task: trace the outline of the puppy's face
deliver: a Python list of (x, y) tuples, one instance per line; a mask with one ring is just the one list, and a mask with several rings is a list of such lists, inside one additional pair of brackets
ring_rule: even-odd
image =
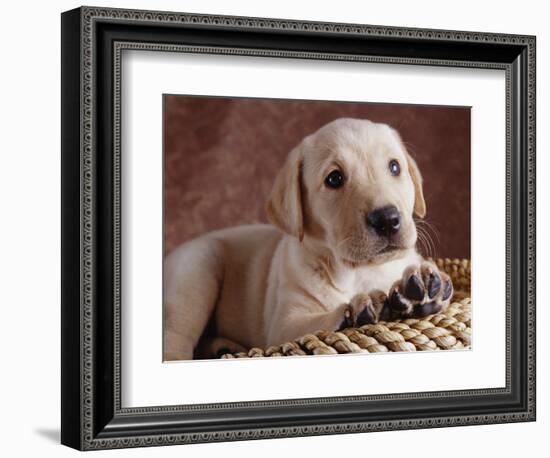
[(422, 193), (421, 178), (413, 159), (409, 156), (396, 131), (384, 124), (377, 124), (366, 120), (340, 119), (330, 123), (304, 139), (290, 154), (285, 166), (278, 176), (268, 203), (268, 214), (272, 222), (287, 232), (301, 238), (308, 236), (323, 242), (339, 259), (353, 266), (371, 262), (382, 262), (398, 257), (406, 249), (414, 247), (417, 236), (413, 213), (422, 218), (425, 213), (425, 205)]

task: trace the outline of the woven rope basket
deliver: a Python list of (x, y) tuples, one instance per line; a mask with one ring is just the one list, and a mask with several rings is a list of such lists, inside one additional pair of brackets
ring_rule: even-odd
[(448, 308), (443, 312), (420, 319), (406, 319), (389, 322), (380, 321), (376, 324), (370, 324), (355, 328), (349, 328), (338, 332), (321, 330), (313, 334), (308, 334), (279, 346), (272, 346), (266, 349), (252, 348), (248, 351), (231, 354), (224, 354), (221, 358), (242, 358), (259, 357), (361, 353), (463, 349), (470, 348), (471, 340), (471, 310), (470, 287), (471, 276), (470, 261), (466, 259), (457, 259), (439, 258), (435, 260), (439, 268), (451, 276), (455, 292)]

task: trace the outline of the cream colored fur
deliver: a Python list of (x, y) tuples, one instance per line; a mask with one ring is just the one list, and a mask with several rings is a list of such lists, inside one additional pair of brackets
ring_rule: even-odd
[[(191, 359), (200, 337), (211, 316), (215, 317), (218, 336), (246, 347), (278, 344), (321, 329), (336, 330), (343, 319), (345, 309), (356, 296), (376, 290), (388, 292), (408, 267), (420, 265), (423, 261), (415, 248), (417, 234), (412, 214), (422, 218), (426, 212), (422, 189), (422, 181), (417, 166), (407, 152), (397, 132), (388, 126), (364, 120), (338, 119), (308, 136), (292, 151), (276, 179), (266, 207), (272, 225), (255, 225), (236, 227), (209, 233), (180, 246), (167, 257), (165, 265), (165, 325), (164, 360)], [(373, 209), (395, 204), (401, 214), (401, 229), (390, 247), (384, 238), (375, 234), (366, 226), (366, 215)], [(339, 189), (330, 189), (324, 184), (325, 177), (336, 168), (345, 175), (345, 184)], [(391, 176), (387, 162), (397, 160), (402, 168), (400, 176)]]

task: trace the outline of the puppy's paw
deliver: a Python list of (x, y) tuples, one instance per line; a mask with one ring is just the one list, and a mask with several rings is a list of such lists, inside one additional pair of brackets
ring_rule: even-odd
[(442, 272), (433, 264), (428, 262), (424, 262), (419, 266), (411, 266), (405, 270), (402, 279), (396, 282), (392, 287), (389, 293), (388, 298), (389, 305), (392, 317), (398, 318), (415, 317), (423, 317), (429, 315), (434, 314), (446, 309), (453, 294), (453, 287), (451, 279), (446, 273)]
[(375, 290), (368, 294), (357, 294), (344, 309), (344, 317), (338, 329), (342, 329), (359, 326), (366, 324), (376, 323), (379, 319), (383, 319), (384, 314), (389, 310), (388, 305), (388, 298), (386, 294), (381, 291)]

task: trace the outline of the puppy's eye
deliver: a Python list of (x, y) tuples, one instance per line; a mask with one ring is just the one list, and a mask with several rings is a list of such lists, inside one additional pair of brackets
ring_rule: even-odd
[(340, 188), (344, 183), (344, 177), (342, 173), (338, 170), (332, 170), (326, 177), (324, 181), (325, 185), (330, 188), (335, 189)]
[(393, 176), (397, 176), (400, 175), (401, 170), (400, 165), (398, 161), (394, 159), (392, 159), (389, 163), (389, 168), (390, 172)]

